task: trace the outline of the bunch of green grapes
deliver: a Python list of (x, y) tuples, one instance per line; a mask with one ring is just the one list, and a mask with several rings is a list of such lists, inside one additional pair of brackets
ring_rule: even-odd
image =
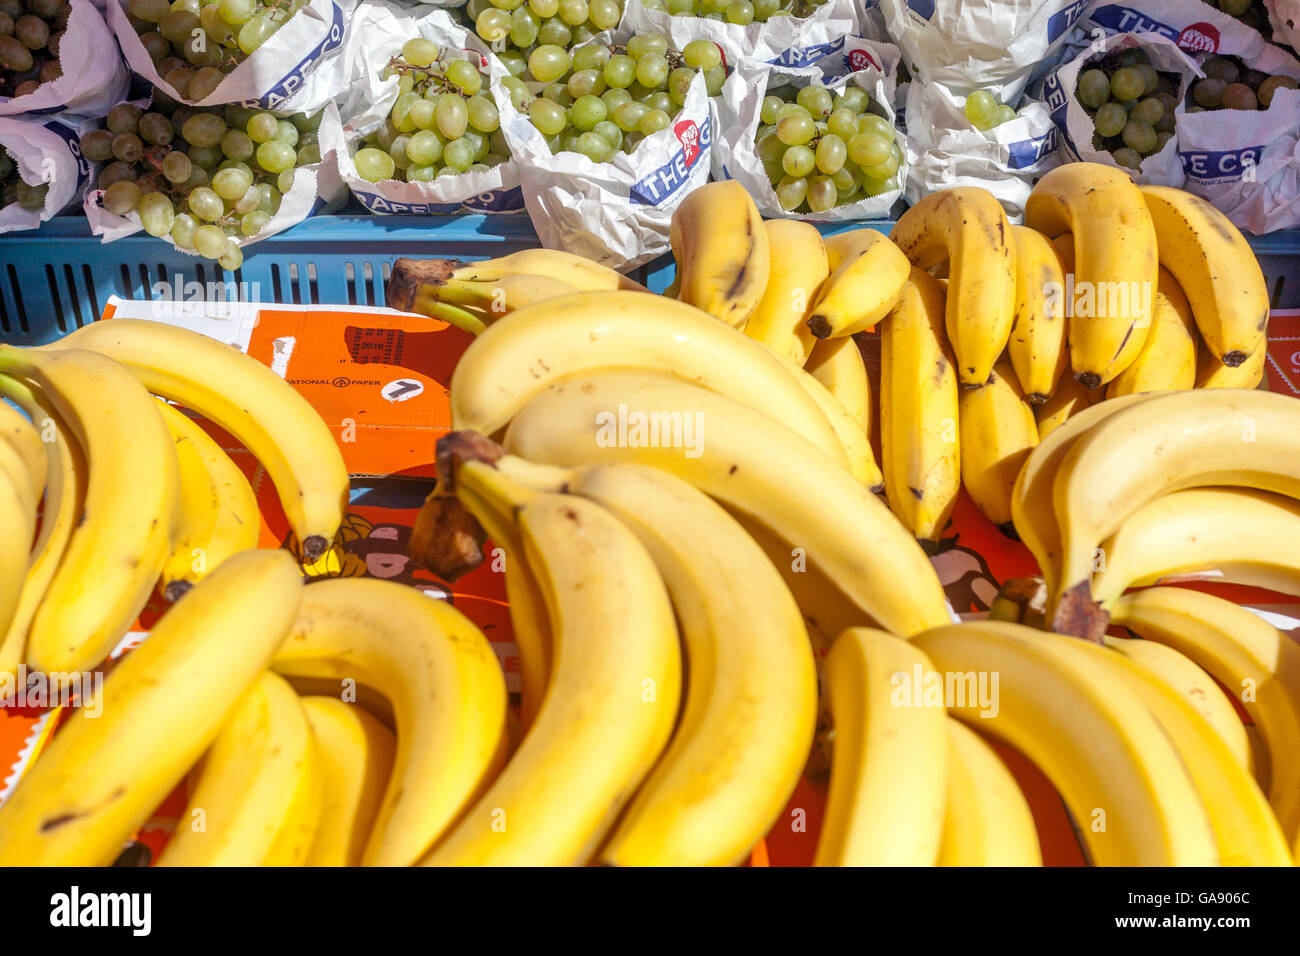
[(428, 39), (415, 38), (406, 42), (399, 57), (394, 57), (383, 70), (382, 79), (398, 76), (399, 94), (386, 121), (378, 131), (366, 137), (353, 157), (358, 175), (370, 182), (393, 180), (428, 182), (438, 177), (488, 169), (507, 161), (510, 152), (499, 127), (498, 112), (489, 90), (487, 73), (476, 63), (461, 57), (460, 51), (448, 50), (442, 59), (437, 45)]
[(1205, 76), (1194, 83), (1189, 91), (1187, 113), (1224, 109), (1245, 110), (1268, 109), (1277, 89), (1297, 89), (1297, 80), (1285, 75), (1270, 75), (1258, 70), (1247, 68), (1238, 57), (1216, 56), (1206, 60), (1201, 66)]
[(903, 154), (886, 111), (863, 90), (850, 84), (837, 93), (820, 85), (778, 87), (769, 91), (762, 102), (756, 140), (757, 152), (783, 211), (821, 213), (835, 206), (856, 202), (896, 188)]
[(307, 4), (308, 0), (141, 0), (127, 0), (128, 19), (161, 77), (177, 91), (183, 99), (192, 102), (202, 100), (212, 93), (227, 73), (260, 47), (298, 11)]
[(540, 45), (531, 52), (523, 75), (509, 75), (502, 81), (515, 107), (526, 114), (546, 139), (552, 153), (579, 152), (595, 162), (607, 162), (619, 152), (632, 152), (646, 137), (668, 128), (683, 105), (696, 73), (703, 73), (708, 95), (718, 95), (727, 74), (719, 48), (711, 40), (693, 40), (680, 52), (668, 49), (666, 37), (654, 34), (637, 34), (623, 46), (592, 42), (569, 51), (558, 45)]
[(1118, 165), (1138, 170), (1143, 158), (1159, 152), (1173, 135), (1178, 78), (1176, 74), (1161, 74), (1152, 66), (1146, 53), (1138, 47), (1109, 54), (1080, 74), (1075, 96), (1092, 118), (1095, 129), (1093, 148), (1109, 151)]
[(59, 78), (63, 73), (59, 57), (61, 41), (71, 12), (68, 0), (0, 0), (0, 96), (8, 97), (25, 95), (34, 91), (42, 84)]
[(14, 160), (7, 150), (0, 149), (0, 207), (6, 207), (14, 203), (29, 211), (39, 211), (43, 209), (49, 185), (44, 183), (33, 186), (22, 179)]
[(109, 110), (104, 128), (86, 132), (79, 141), (85, 158), (104, 165), (97, 178), (104, 208), (120, 216), (135, 218), (151, 236), (169, 236), (180, 249), (195, 251), (233, 271), (244, 261), (237, 239), (256, 235), (279, 209), (284, 194), (292, 187), (295, 168), (321, 162), (318, 129), (322, 114), (278, 115), (233, 104), (220, 109), (201, 109), (162, 102), (146, 113), (132, 103), (121, 103)]
[(614, 28), (620, 21), (623, 11), (622, 0), (490, 0), (470, 0), (459, 12), (466, 26), (484, 40), (512, 74), (518, 76), (525, 72), (529, 56), (539, 46), (556, 46), (567, 49), (586, 42), (602, 31)]
[(644, 6), (650, 9), (665, 11), (675, 16), (691, 16), (723, 21), (739, 25), (768, 21), (771, 17), (790, 16), (803, 19), (824, 4), (827, 0), (643, 0)]
[(986, 131), (1016, 118), (1018, 114), (1011, 106), (998, 103), (992, 94), (984, 90), (976, 90), (968, 96), (964, 105), (964, 115), (979, 130)]

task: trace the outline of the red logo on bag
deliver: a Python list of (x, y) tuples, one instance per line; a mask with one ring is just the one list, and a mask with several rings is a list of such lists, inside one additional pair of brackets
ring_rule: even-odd
[(849, 63), (851, 72), (856, 72), (871, 67), (875, 68), (883, 71), (881, 67), (867, 51), (862, 49), (855, 49), (850, 51), (849, 56)]
[(676, 124), (673, 128), (674, 134), (682, 146), (684, 162), (687, 167), (692, 166), (700, 154), (700, 133), (698, 125), (693, 121), (685, 120)]
[(1220, 34), (1216, 27), (1208, 23), (1199, 22), (1190, 25), (1182, 31), (1177, 42), (1179, 47), (1185, 50), (1197, 52), (1216, 52), (1219, 46)]

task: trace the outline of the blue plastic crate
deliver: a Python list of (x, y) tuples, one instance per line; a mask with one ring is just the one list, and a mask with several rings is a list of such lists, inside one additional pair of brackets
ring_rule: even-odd
[[(481, 259), (539, 245), (536, 234), (525, 216), (392, 217), (363, 215), (313, 217), (283, 233), (248, 248), (243, 266), (231, 275), (212, 262), (181, 254), (165, 243), (143, 233), (106, 244), (91, 235), (85, 219), (71, 216), (55, 219), (38, 230), (0, 236), (0, 340), (20, 345), (48, 342), (98, 317), (110, 295), (132, 298), (152, 297), (157, 284), (235, 282), (235, 288), (256, 289), (259, 300), (300, 303), (384, 305), (384, 286), (396, 257)], [(1300, 308), (1300, 230), (1251, 239), (1268, 279), (1274, 308)], [(634, 272), (632, 276), (654, 291), (666, 289), (675, 270), (670, 256), (666, 256)], [(828, 224), (822, 231), (829, 234), (866, 225), (888, 233), (889, 222)]]

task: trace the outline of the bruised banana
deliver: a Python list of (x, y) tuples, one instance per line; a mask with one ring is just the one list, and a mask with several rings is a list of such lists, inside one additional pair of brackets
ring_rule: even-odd
[(1007, 344), (1007, 353), (1027, 401), (1036, 406), (1042, 405), (1053, 395), (1069, 362), (1066, 340), (1066, 323), (1062, 296), (1065, 285), (1064, 269), (1061, 259), (1052, 242), (1041, 233), (1023, 226), (1011, 225), (1010, 230), (1015, 243), (1016, 287), (1014, 320)]
[(1025, 225), (1053, 238), (1068, 232), (1073, 235), (1074, 255), (1073, 267), (1075, 300), (1066, 302), (1071, 366), (1075, 377), (1090, 390), (1107, 384), (1132, 363), (1143, 347), (1152, 321), (1152, 303), (1158, 279), (1157, 236), (1142, 193), (1123, 170), (1098, 164), (1079, 162), (1062, 165), (1044, 175), (1034, 187), (1025, 205)]
[(807, 323), (814, 301), (829, 273), (827, 253), (822, 237), (814, 225), (800, 220), (774, 219), (763, 222), (770, 248), (781, 251), (771, 264), (768, 282), (761, 299), (744, 326), (744, 334), (765, 344), (773, 351), (796, 365), (803, 366), (816, 340)]
[(1141, 351), (1130, 365), (1111, 381), (1106, 390), (1106, 398), (1138, 392), (1185, 390), (1194, 387), (1197, 367), (1196, 342), (1197, 335), (1190, 307), (1183, 292), (1171, 275), (1162, 266), (1155, 299), (1151, 329)]
[(825, 238), (830, 274), (822, 287), (807, 322), (808, 329), (819, 339), (846, 337), (869, 328), (887, 315), (897, 302), (910, 272), (910, 265), (897, 246), (881, 233), (871, 228), (859, 228)]
[(981, 513), (1005, 534), (1014, 534), (1012, 503), (1013, 489), (1024, 463), (1038, 442), (1038, 431), (1032, 408), (1025, 400), (1010, 364), (1000, 363), (994, 370), (987, 384), (983, 388), (962, 390), (959, 396), (960, 455), (963, 486)]
[(743, 328), (763, 297), (770, 275), (770, 248), (768, 235), (758, 210), (745, 188), (735, 180), (724, 180), (707, 184), (690, 192), (673, 213), (670, 226), (670, 245), (677, 265), (676, 300), (694, 306), (734, 328)]
[(998, 200), (982, 188), (960, 187), (931, 193), (912, 206), (900, 217), (889, 236), (915, 266), (927, 271), (947, 260), (949, 265), (946, 305), (946, 328), (950, 345), (957, 360), (959, 381), (965, 386), (984, 386), (1009, 341), (1015, 314), (1016, 286), (1016, 247), (1007, 218)]
[(890, 509), (918, 540), (934, 542), (939, 539), (955, 506), (961, 485), (958, 416), (958, 386), (954, 363), (944, 332), (944, 291), (938, 279), (915, 267), (897, 305), (881, 325), (881, 436), (884, 483)]
[[(513, 420), (504, 440), (508, 451), (530, 461), (569, 466), (615, 461), (653, 465), (678, 475), (732, 510), (759, 520), (822, 569), (880, 627), (905, 636), (951, 619), (939, 580), (921, 548), (878, 499), (804, 439), (734, 400), (672, 378), (622, 370), (608, 370), (557, 384), (528, 403)], [(597, 414), (621, 402), (650, 414), (677, 413), (699, 423), (702, 431), (695, 447), (670, 447), (672, 443), (597, 442)]]

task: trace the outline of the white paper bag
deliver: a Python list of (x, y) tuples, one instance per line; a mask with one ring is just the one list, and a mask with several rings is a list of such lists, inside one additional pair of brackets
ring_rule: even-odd
[(1269, 20), (1274, 32), (1274, 41), (1287, 44), (1294, 50), (1300, 50), (1300, 0), (1263, 0), (1269, 15)]
[[(355, 0), (310, 0), (262, 45), (231, 71), (209, 96), (190, 105), (207, 107), (233, 103), (275, 111), (314, 113), (341, 92), (342, 70), (326, 71), (319, 77), (312, 75), (342, 48), (347, 20), (351, 17)], [(108, 21), (132, 71), (169, 96), (181, 100), (175, 89), (163, 80), (126, 16), (126, 0), (107, 0)]]
[(898, 45), (914, 79), (938, 83), (963, 96), (978, 89), (988, 90), (1001, 102), (1013, 101), (1020, 93), (1037, 64), (1050, 58), (1088, 7), (1089, 0), (877, 0), (891, 40)]
[(802, 86), (817, 82), (838, 90), (850, 82), (868, 92), (873, 100), (884, 108), (891, 123), (895, 122), (894, 96), (899, 51), (886, 44), (875, 44), (859, 39), (857, 43), (874, 47), (874, 60), (884, 68), (871, 67), (846, 74), (837, 73), (844, 65), (828, 58), (812, 68), (794, 69), (751, 61), (742, 62), (725, 84), (715, 104), (717, 139), (714, 166), (715, 178), (733, 178), (745, 187), (764, 216), (794, 218), (816, 221), (842, 221), (886, 218), (895, 202), (901, 197), (908, 172), (907, 150), (899, 135), (904, 157), (895, 176), (899, 186), (875, 196), (818, 213), (796, 214), (783, 211), (757, 153), (755, 138), (760, 122), (761, 106), (769, 88), (787, 84)]
[[(318, 132), (321, 159), (319, 163), (295, 168), (293, 183), (288, 193), (284, 193), (279, 209), (259, 232), (249, 238), (238, 234), (234, 237), (242, 248), (281, 232), (311, 216), (329, 212), (342, 206), (347, 194), (346, 188), (339, 176), (335, 153), (344, 148), (342, 130), (335, 104), (325, 106)], [(93, 181), (83, 197), (83, 208), (94, 234), (109, 242), (143, 230), (137, 214), (124, 217), (110, 212), (101, 205), (103, 192)], [(169, 237), (158, 237), (177, 248)], [(179, 250), (191, 255), (198, 255), (192, 250)]]
[(1059, 134), (1062, 161), (1083, 161), (1099, 163), (1122, 169), (1139, 183), (1181, 187), (1184, 179), (1183, 168), (1178, 156), (1177, 136), (1171, 137), (1160, 151), (1143, 159), (1140, 170), (1125, 169), (1112, 159), (1110, 152), (1093, 148), (1094, 123), (1075, 94), (1079, 75), (1094, 62), (1110, 51), (1142, 47), (1157, 71), (1177, 73), (1181, 78), (1177, 94), (1176, 120), (1185, 110), (1183, 103), (1190, 81), (1200, 74), (1199, 68), (1175, 43), (1156, 33), (1097, 35), (1090, 48), (1046, 78), (1043, 85), (1043, 96)]
[(82, 156), (78, 144), (81, 133), (92, 125), (87, 121), (62, 116), (44, 120), (0, 117), (0, 143), (12, 158), (22, 179), (30, 185), (48, 184), (44, 205), (40, 210), (27, 210), (16, 202), (0, 209), (0, 233), (32, 229), (62, 211), (85, 189), (92, 171), (91, 163)]
[(722, 51), (729, 66), (735, 66), (742, 57), (771, 62), (792, 48), (812, 49), (830, 44), (857, 31), (856, 0), (829, 0), (804, 19), (787, 16), (772, 17), (767, 21), (742, 25), (699, 17), (675, 16), (664, 10), (649, 9), (639, 0), (625, 0), (624, 14), (618, 29), (620, 35), (629, 37), (636, 33), (651, 33), (667, 36), (669, 48), (680, 50), (693, 39), (704, 38), (714, 41)]
[(352, 192), (370, 211), (382, 214), (450, 214), (460, 212), (520, 212), (525, 207), (516, 164), (510, 161), (484, 172), (468, 172), (427, 182), (409, 183), (395, 180), (372, 184), (358, 174), (351, 155), (363, 137), (383, 126), (398, 95), (398, 78), (380, 79), (381, 70), (408, 40), (420, 35), (444, 48), (463, 50), (466, 57), (475, 58), (489, 70), (488, 83), (498, 107), (504, 94), (494, 81), (504, 76), (504, 68), (495, 57), (487, 56), (482, 40), (453, 21), (445, 11), (424, 6), (405, 9), (380, 3), (367, 3), (357, 11), (344, 55), (349, 83), (339, 105), (347, 147), (337, 152), (339, 174)]
[(0, 99), (0, 116), (48, 114), (67, 112), (81, 116), (101, 116), (128, 94), (129, 74), (102, 15), (89, 0), (70, 0), (70, 13), (66, 30), (60, 42), (59, 60), (64, 72), (59, 78), (43, 84), (36, 91), (22, 96)]
[(1058, 134), (1045, 103), (1023, 99), (1017, 117), (986, 131), (979, 130), (965, 117), (963, 100), (941, 86), (918, 81), (910, 84), (907, 96), (909, 128), (915, 130), (905, 138), (909, 153), (909, 171), (906, 187), (907, 199), (911, 204), (933, 191), (961, 186), (983, 187), (997, 197), (1010, 217), (1022, 217), (1025, 202), (1036, 180), (1058, 163)]

